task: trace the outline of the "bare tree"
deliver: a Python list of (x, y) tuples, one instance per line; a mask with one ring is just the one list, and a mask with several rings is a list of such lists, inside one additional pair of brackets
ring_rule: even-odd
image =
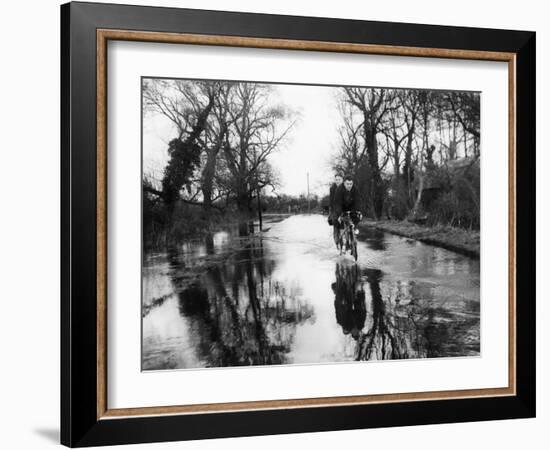
[(342, 123), (338, 127), (339, 140), (334, 161), (333, 162), (333, 168), (338, 172), (349, 174), (355, 177), (357, 173), (358, 169), (366, 158), (366, 148), (361, 137), (361, 122), (357, 120), (357, 116), (354, 112), (354, 107), (346, 100), (345, 96), (342, 95), (337, 98), (337, 103), (341, 118)]
[(386, 147), (387, 151), (387, 155), (390, 159), (392, 163), (393, 173), (393, 180), (399, 180), (401, 172), (401, 159), (404, 154), (404, 143), (408, 137), (405, 113), (399, 91), (392, 91), (389, 100), (391, 103), (388, 110), (388, 115), (385, 128), (382, 131), (386, 137), (387, 142)]
[(204, 159), (203, 168), (201, 176), (201, 186), (205, 213), (209, 213), (213, 202), (224, 195), (224, 190), (221, 183), (215, 183), (216, 179), (217, 168), (220, 153), (226, 141), (232, 121), (229, 116), (231, 99), (232, 94), (235, 87), (234, 83), (224, 83), (219, 86), (211, 117), (206, 128), (204, 147)]
[(405, 144), (403, 172), (402, 172), (407, 192), (407, 197), (410, 203), (413, 196), (412, 184), (414, 179), (414, 174), (412, 165), (413, 157), (413, 145), (416, 135), (420, 103), (419, 100), (419, 91), (411, 90), (404, 90), (399, 92), (399, 97), (403, 110), (404, 119), (406, 130), (405, 136), (406, 136)]
[(240, 212), (248, 212), (251, 208), (251, 201), (253, 193), (273, 183), (268, 175), (272, 173), (268, 168), (268, 157), (279, 148), (295, 123), (290, 112), (281, 105), (275, 105), (269, 100), (273, 92), (272, 86), (253, 83), (240, 83), (235, 86), (235, 90), (229, 111), (232, 126), (227, 134), (223, 149), (227, 167), (232, 177), (232, 188), (235, 194), (237, 206)]
[(480, 118), (479, 95), (478, 93), (470, 92), (449, 92), (444, 96), (454, 116), (462, 126), (464, 130), (476, 139), (480, 139)]
[(418, 91), (417, 94), (420, 107), (419, 110), (419, 121), (421, 128), (421, 140), (422, 144), (417, 146), (417, 154), (416, 177), (418, 181), (416, 199), (412, 211), (412, 216), (416, 217), (419, 213), (424, 184), (425, 170), (425, 158), (433, 163), (433, 151), (430, 146), (428, 141), (431, 128), (431, 116), (433, 112), (435, 94), (431, 91)]
[(390, 103), (387, 100), (388, 91), (384, 89), (372, 88), (366, 88), (344, 87), (343, 90), (347, 102), (355, 107), (362, 117), (362, 136), (364, 148), (366, 152), (366, 164), (362, 166), (362, 178), (366, 181), (367, 193), (367, 207), (376, 218), (381, 217), (382, 213), (385, 194), (382, 181), (378, 150), (378, 134), (383, 130), (383, 120), (388, 112)]
[[(144, 81), (143, 89), (144, 111), (160, 113), (171, 121), (176, 130), (177, 137), (171, 140), (168, 146), (169, 161), (164, 171), (161, 195), (169, 210), (172, 210), (176, 201), (181, 198), (180, 193), (185, 186), (190, 193), (191, 189), (190, 182), (195, 170), (199, 168), (201, 154), (204, 148), (204, 144), (201, 140), (201, 136), (206, 129), (208, 124), (207, 120), (214, 106), (220, 87), (217, 83), (195, 82), (184, 80), (160, 80), (154, 79)], [(195, 203), (192, 197), (188, 202)]]

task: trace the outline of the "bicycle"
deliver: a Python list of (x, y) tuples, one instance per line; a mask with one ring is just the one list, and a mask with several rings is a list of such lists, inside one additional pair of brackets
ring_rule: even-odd
[(344, 226), (340, 230), (339, 241), (339, 245), (340, 255), (341, 255), (349, 250), (354, 258), (356, 262), (358, 258), (357, 247), (357, 240), (355, 232), (355, 225), (352, 220), (350, 211), (345, 211), (339, 219), (340, 223)]

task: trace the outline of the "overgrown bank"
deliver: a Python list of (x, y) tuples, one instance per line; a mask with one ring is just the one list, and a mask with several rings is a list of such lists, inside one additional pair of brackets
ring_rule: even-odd
[(211, 233), (231, 225), (240, 223), (242, 219), (238, 213), (229, 212), (222, 212), (214, 209), (207, 216), (201, 207), (179, 203), (175, 207), (172, 213), (168, 212), (162, 203), (152, 204), (144, 197), (143, 210), (143, 244), (146, 249), (167, 247), (180, 244), (191, 237)]
[[(145, 249), (158, 249), (180, 245), (190, 239), (214, 233), (223, 230), (232, 230), (242, 236), (252, 233), (258, 226), (258, 216), (256, 210), (249, 213), (239, 213), (237, 210), (214, 208), (207, 214), (201, 206), (177, 202), (172, 212), (169, 212), (162, 202), (152, 203), (149, 198), (144, 197), (143, 208), (143, 244)], [(263, 224), (265, 225), (289, 216), (290, 214), (279, 211), (262, 212)]]
[(480, 235), (479, 230), (470, 230), (442, 225), (432, 226), (419, 225), (408, 221), (380, 221), (366, 220), (359, 225), (360, 228), (367, 227), (379, 229), (390, 233), (409, 238), (440, 247), (473, 257), (479, 258), (480, 252)]

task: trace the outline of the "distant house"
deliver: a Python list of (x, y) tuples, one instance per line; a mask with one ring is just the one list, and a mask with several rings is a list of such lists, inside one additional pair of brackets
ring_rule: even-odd
[[(430, 204), (442, 193), (452, 187), (454, 181), (463, 173), (469, 170), (475, 170), (479, 171), (480, 167), (480, 158), (476, 157), (468, 157), (466, 158), (460, 158), (446, 161), (445, 165), (432, 167), (426, 169), (423, 182), (422, 204), (425, 208), (429, 208)], [(419, 179), (415, 180), (415, 196), (418, 192), (418, 187)]]
[(467, 170), (473, 168), (479, 170), (480, 164), (480, 157), (468, 157), (466, 158), (459, 158), (452, 160), (448, 160), (446, 163), (448, 170), (455, 173), (461, 170)]

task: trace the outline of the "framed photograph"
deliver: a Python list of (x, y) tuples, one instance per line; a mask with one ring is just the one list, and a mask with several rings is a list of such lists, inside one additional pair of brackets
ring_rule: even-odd
[(61, 199), (62, 205), (61, 392), (61, 442), (70, 447), (535, 417), (535, 36), (532, 32), (71, 2), (61, 7)]

